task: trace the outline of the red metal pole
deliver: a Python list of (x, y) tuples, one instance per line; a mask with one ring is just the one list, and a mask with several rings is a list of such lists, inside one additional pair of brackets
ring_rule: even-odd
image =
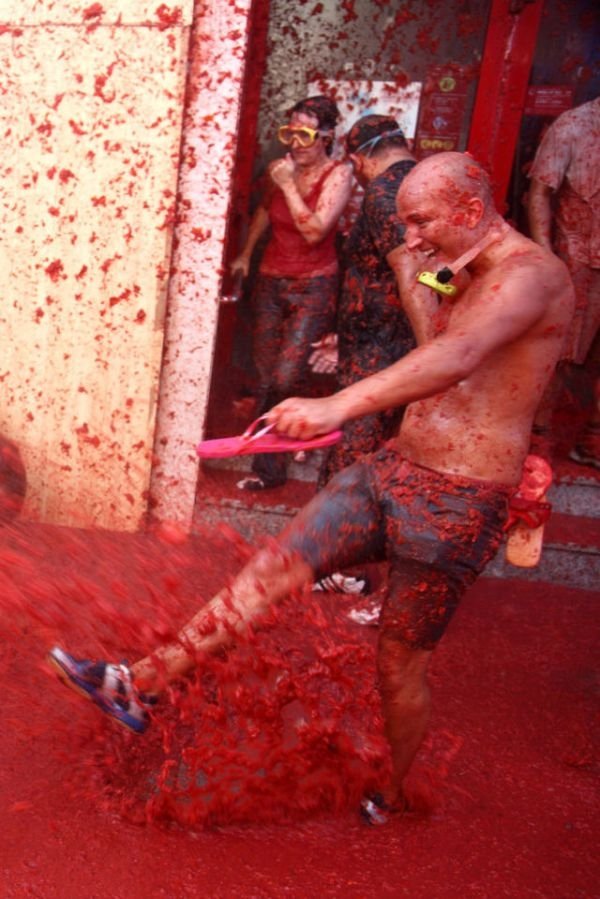
[(491, 175), (496, 205), (500, 211), (504, 211), (507, 191), (517, 144), (544, 0), (493, 0), (488, 27), (468, 143), (468, 151), (487, 168)]
[[(240, 242), (241, 234), (247, 222), (249, 215), (248, 207), (252, 188), (252, 173), (256, 152), (257, 129), (262, 82), (266, 65), (269, 20), (270, 0), (254, 0), (247, 24), (249, 41), (242, 94), (238, 133), (238, 143), (232, 188), (231, 202), (228, 218), (228, 228), (224, 258), (226, 266), (241, 250)], [(223, 294), (229, 293), (230, 284), (227, 269), (224, 274)]]
[[(270, 0), (253, 0), (252, 6), (247, 25), (249, 39), (238, 127), (238, 139), (225, 241), (224, 262), (221, 290), (221, 296), (232, 295), (236, 287), (229, 272), (229, 264), (241, 249), (241, 238), (249, 218), (249, 207), (252, 185), (252, 173), (256, 152), (257, 131), (261, 89), (266, 63)], [(234, 333), (238, 313), (235, 303), (222, 303), (220, 307), (213, 361), (213, 371), (221, 372), (228, 369), (231, 359)], [(222, 387), (213, 379), (208, 407), (209, 415), (213, 405), (213, 400)]]

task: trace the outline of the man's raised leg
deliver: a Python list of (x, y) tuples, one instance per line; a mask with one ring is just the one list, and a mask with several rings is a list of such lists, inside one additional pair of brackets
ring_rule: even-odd
[(98, 660), (79, 659), (57, 646), (50, 651), (49, 660), (65, 684), (86, 695), (107, 714), (138, 733), (144, 732), (148, 723), (147, 707), (168, 683), (188, 673), (202, 662), (203, 657), (235, 643), (237, 638), (259, 621), (269, 608), (312, 582), (317, 571), (332, 570), (340, 563), (361, 562), (372, 557), (380, 542), (376, 519), (377, 509), (367, 488), (362, 466), (357, 465), (342, 472), (301, 511), (273, 544), (257, 553), (240, 572), (231, 585), (221, 590), (184, 626), (175, 639), (129, 667)]
[(148, 725), (148, 710), (159, 692), (170, 682), (193, 669), (203, 654), (215, 652), (231, 643), (274, 604), (313, 579), (313, 569), (297, 554), (275, 546), (258, 553), (239, 574), (230, 587), (223, 589), (186, 624), (175, 641), (158, 649), (132, 666), (76, 658), (58, 646), (50, 650), (49, 661), (65, 684), (91, 700), (105, 713), (135, 733), (143, 733)]
[(313, 575), (312, 569), (297, 553), (285, 551), (279, 545), (260, 550), (239, 573), (231, 585), (223, 589), (197, 613), (181, 630), (176, 641), (159, 648), (151, 655), (140, 660), (131, 667), (137, 688), (144, 692), (158, 691), (171, 681), (186, 674), (196, 666), (199, 656), (205, 653), (213, 653), (229, 645), (255, 621), (267, 612), (269, 608), (312, 581)]

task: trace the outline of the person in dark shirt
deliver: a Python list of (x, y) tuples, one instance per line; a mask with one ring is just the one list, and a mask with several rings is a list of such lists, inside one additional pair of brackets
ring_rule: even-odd
[[(416, 163), (397, 120), (388, 116), (369, 114), (357, 120), (346, 136), (346, 149), (357, 179), (365, 191), (362, 205), (345, 243), (343, 255), (344, 277), (337, 313), (337, 332), (319, 342), (309, 362), (316, 372), (337, 372), (337, 388), (341, 389), (387, 367), (413, 349), (416, 343), (413, 329), (400, 299), (394, 267), (397, 251), (404, 243), (404, 228), (396, 213), (396, 197), (401, 182)], [(319, 490), (340, 470), (356, 461), (359, 456), (373, 452), (396, 433), (404, 409), (399, 406), (344, 423), (342, 441), (329, 450), (320, 469), (318, 484)], [(362, 574), (353, 576), (348, 573), (336, 572), (319, 580), (313, 589), (347, 593), (366, 593), (369, 589), (368, 579)]]
[[(398, 219), (395, 206), (397, 193), (402, 180), (416, 163), (409, 151), (403, 132), (392, 117), (368, 114), (357, 121), (346, 136), (346, 148), (358, 181), (366, 189), (362, 205), (344, 247), (344, 279), (337, 312), (337, 382), (340, 389), (388, 366), (415, 347), (415, 339), (411, 325), (400, 300), (393, 265), (394, 251), (403, 244), (404, 227)], [(342, 442), (331, 448), (322, 466), (319, 478), (319, 487), (324, 486), (336, 472), (355, 461), (358, 455), (374, 451), (397, 430), (403, 410), (393, 409), (346, 423)], [(318, 346), (310, 364), (319, 371), (322, 357)], [(331, 337), (325, 343), (325, 352), (333, 343)], [(326, 356), (333, 361), (334, 357), (331, 352)]]

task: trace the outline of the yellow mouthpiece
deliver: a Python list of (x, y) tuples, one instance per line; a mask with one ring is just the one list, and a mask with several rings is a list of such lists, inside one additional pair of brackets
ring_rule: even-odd
[(454, 296), (457, 291), (457, 287), (449, 283), (443, 283), (438, 280), (435, 273), (426, 271), (420, 273), (417, 277), (418, 282), (442, 294), (449, 296)]

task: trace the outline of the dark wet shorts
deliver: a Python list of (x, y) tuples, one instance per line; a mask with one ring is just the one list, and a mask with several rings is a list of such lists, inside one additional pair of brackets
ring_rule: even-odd
[(317, 577), (356, 564), (387, 559), (389, 563), (388, 595), (383, 605), (380, 625), (386, 635), (397, 639), (412, 648), (433, 649), (442, 636), (462, 596), (495, 554), (502, 539), (502, 528), (514, 487), (438, 473), (405, 460), (390, 446), (340, 472), (320, 491), (279, 538), (284, 548), (297, 552), (313, 569)]

